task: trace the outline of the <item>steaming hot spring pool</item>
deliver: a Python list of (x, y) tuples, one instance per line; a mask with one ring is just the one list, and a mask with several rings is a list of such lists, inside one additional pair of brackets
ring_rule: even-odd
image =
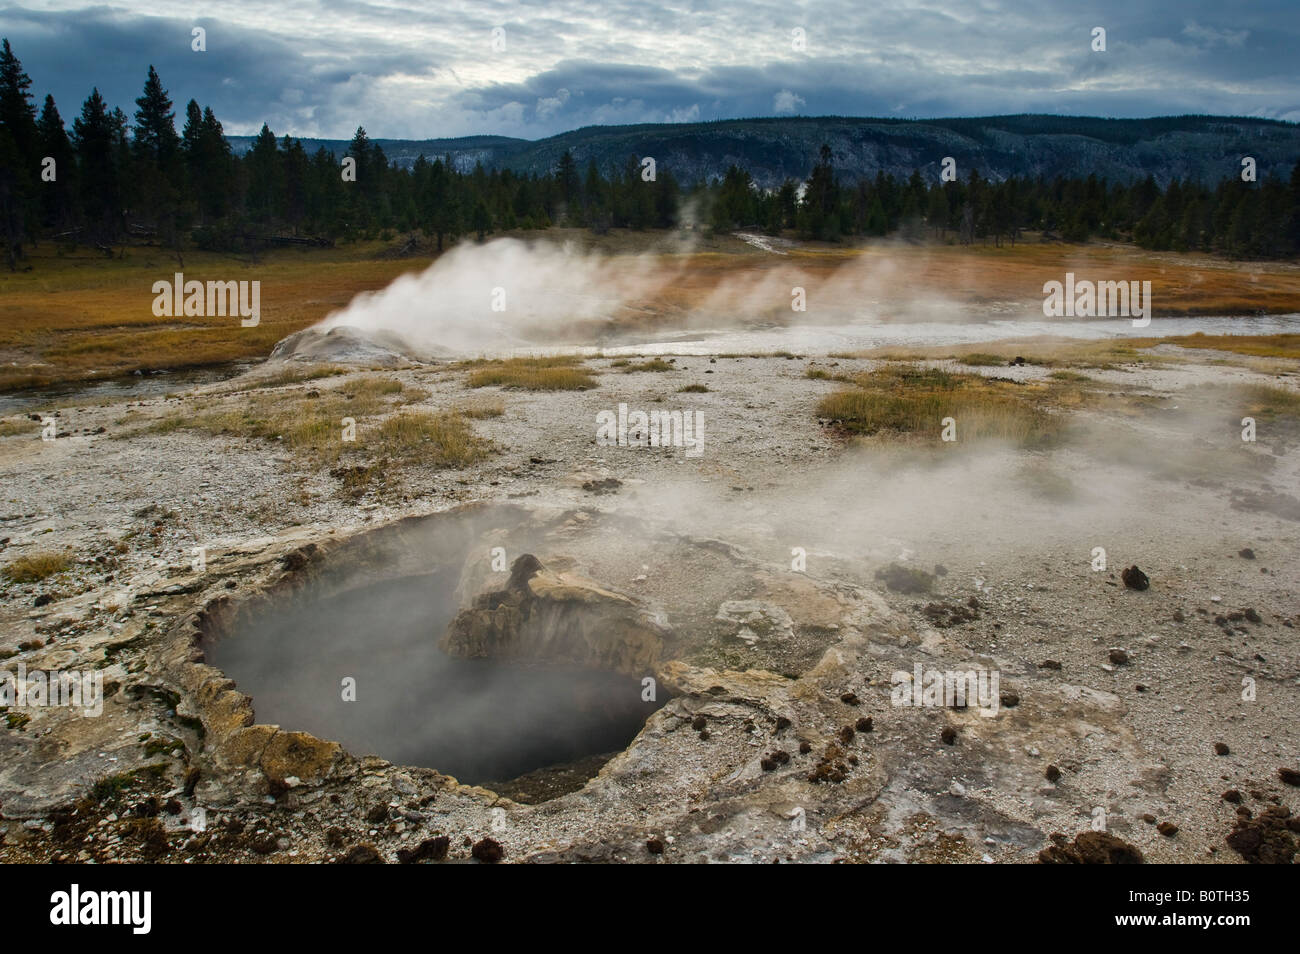
[[(486, 784), (519, 800), (539, 800), (578, 788), (635, 737), (649, 715), (667, 701), (661, 691), (657, 702), (643, 702), (640, 679), (611, 671), (451, 657), (436, 645), (460, 607), (454, 595), (461, 568), (454, 559), (442, 570), (377, 580), (317, 597), (310, 586), (294, 597), (262, 600), (230, 632), (203, 645), (207, 662), (223, 670), (253, 702), (256, 720), (341, 743), (353, 756), (377, 755), (391, 762), (432, 768), (468, 784)], [(344, 701), (344, 679), (355, 679), (355, 701)], [(530, 773), (538, 775), (532, 782), (502, 785)]]

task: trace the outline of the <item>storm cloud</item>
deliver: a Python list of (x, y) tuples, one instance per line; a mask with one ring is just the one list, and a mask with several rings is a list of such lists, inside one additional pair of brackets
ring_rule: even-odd
[[(409, 138), (494, 134), (535, 139), (585, 125), (697, 121), (769, 115), (844, 115), (906, 118), (1032, 112), (1128, 117), (1193, 113), (1216, 113), (1300, 120), (1300, 77), (1293, 54), (1300, 45), (1300, 8), (1291, 0), (1232, 5), (1200, 0), (1162, 0), (1147, 4), (1111, 0), (1082, 7), (1068, 0), (958, 4), (907, 0), (889, 3), (680, 0), (545, 0), (425, 5), (409, 0), (240, 0), (204, 7), (133, 0), (98, 6), (51, 0), (38, 6), (0, 5), (0, 33), (10, 38), (40, 97), (50, 91), (69, 123), (92, 86), (130, 113), (149, 64), (156, 66), (179, 109), (190, 97), (212, 106), (230, 134), (254, 134), (264, 121), (278, 133), (344, 139), (362, 124), (376, 137)], [(206, 29), (206, 52), (191, 51), (191, 30)], [(1092, 50), (1095, 27), (1106, 29), (1106, 51)]]

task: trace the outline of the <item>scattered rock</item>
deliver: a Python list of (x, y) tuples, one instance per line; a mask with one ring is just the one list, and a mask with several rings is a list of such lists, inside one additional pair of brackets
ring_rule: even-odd
[(653, 837), (646, 841), (646, 848), (649, 853), (653, 855), (662, 855), (666, 847), (665, 843), (661, 838)]
[(399, 862), (403, 864), (412, 864), (427, 860), (436, 861), (441, 861), (447, 856), (450, 844), (450, 837), (443, 835), (423, 840), (414, 849), (399, 849), (397, 855)]
[(1108, 656), (1109, 661), (1115, 665), (1126, 665), (1129, 661), (1129, 657), (1126, 651), (1118, 648), (1114, 648), (1109, 651)]
[(491, 838), (485, 838), (473, 844), (471, 855), (474, 859), (486, 863), (496, 863), (502, 860), (504, 856), (504, 850), (500, 844)]
[(1061, 771), (1056, 765), (1048, 765), (1045, 772), (1045, 778), (1052, 783), (1056, 783), (1061, 777)]
[(1213, 747), (1215, 754), (1219, 756), (1226, 756), (1230, 754), (1230, 749), (1228, 745), (1222, 742), (1216, 742)]
[(883, 581), (888, 589), (894, 592), (909, 594), (930, 593), (936, 580), (932, 574), (893, 563), (887, 567), (876, 571), (875, 579)]
[(1122, 581), (1126, 587), (1132, 589), (1140, 591), (1146, 591), (1149, 587), (1149, 577), (1135, 565), (1123, 570), (1121, 574)]
[(941, 734), (941, 739), (944, 744), (949, 745), (955, 745), (958, 733), (956, 729), (952, 727), (945, 727)]
[(1291, 825), (1290, 810), (1283, 806), (1269, 806), (1255, 819), (1249, 818), (1249, 813), (1239, 814), (1236, 825), (1226, 838), (1226, 843), (1244, 859), (1248, 862), (1258, 864), (1292, 864), (1298, 847)]
[(354, 846), (335, 863), (344, 864), (384, 864), (383, 859), (375, 847), (367, 843)]
[(1179, 827), (1174, 823), (1167, 821), (1162, 821), (1157, 826), (1157, 830), (1163, 835), (1167, 837), (1172, 837), (1178, 833)]
[(1253, 560), (1256, 558), (1254, 551), (1250, 548), (1244, 548), (1238, 551), (1238, 556), (1244, 559)]
[(949, 628), (979, 619), (978, 609), (969, 605), (935, 602), (926, 605), (921, 612), (935, 628)]
[(1300, 772), (1288, 767), (1280, 767), (1278, 770), (1278, 776), (1283, 783), (1292, 786), (1300, 786)]
[(1108, 833), (1089, 831), (1078, 834), (1071, 844), (1064, 835), (1056, 834), (1051, 835), (1052, 844), (1039, 853), (1039, 862), (1045, 864), (1144, 864), (1144, 856), (1138, 848)]

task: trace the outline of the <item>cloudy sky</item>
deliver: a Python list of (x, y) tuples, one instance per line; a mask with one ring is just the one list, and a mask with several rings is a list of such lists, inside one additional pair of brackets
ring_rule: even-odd
[[(234, 0), (206, 3), (129, 0), (90, 5), (72, 0), (0, 1), (0, 35), (8, 36), (39, 97), (52, 92), (68, 124), (92, 86), (131, 113), (150, 62), (158, 69), (179, 111), (190, 97), (213, 107), (229, 134), (254, 133), (265, 120), (277, 134), (346, 139), (359, 124), (380, 139), (495, 134), (535, 139), (584, 125), (688, 121), (771, 115), (942, 116), (1043, 112), (1130, 117), (1191, 113), (1234, 114), (1300, 120), (1300, 0), (1102, 0), (1033, 0), (1029, 2), (934, 0), (543, 0)], [(206, 52), (191, 51), (193, 27), (206, 29)], [(1094, 27), (1106, 29), (1106, 52), (1092, 50)]]

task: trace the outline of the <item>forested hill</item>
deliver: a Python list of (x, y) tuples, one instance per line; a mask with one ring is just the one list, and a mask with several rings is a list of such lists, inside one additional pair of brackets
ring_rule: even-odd
[[(374, 139), (390, 160), (408, 168), (421, 153), (430, 159), (449, 154), (463, 172), (476, 165), (542, 175), (554, 170), (561, 155), (569, 149), (582, 169), (593, 159), (602, 172), (623, 168), (629, 156), (651, 156), (683, 183), (723, 177), (732, 163), (749, 171), (759, 186), (773, 188), (788, 178), (801, 181), (809, 175), (823, 142), (831, 146), (836, 172), (846, 183), (873, 177), (880, 171), (904, 179), (914, 168), (936, 176), (943, 158), (952, 155), (962, 176), (973, 167), (995, 182), (1011, 177), (1086, 177), (1093, 174), (1114, 182), (1129, 182), (1151, 175), (1162, 187), (1175, 178), (1213, 184), (1239, 170), (1242, 157), (1254, 157), (1261, 179), (1272, 171), (1283, 178), (1300, 158), (1300, 124), (1271, 120), (1235, 117), (1189, 116), (1142, 119), (1114, 119), (1044, 115), (1019, 115), (998, 117), (913, 120), (832, 117), (747, 119), (701, 123), (587, 127), (537, 141), (491, 136), (420, 140)], [(348, 140), (301, 140), (309, 154), (322, 145), (338, 157), (346, 153)], [(232, 147), (240, 155), (251, 147), (253, 137), (229, 136)]]

